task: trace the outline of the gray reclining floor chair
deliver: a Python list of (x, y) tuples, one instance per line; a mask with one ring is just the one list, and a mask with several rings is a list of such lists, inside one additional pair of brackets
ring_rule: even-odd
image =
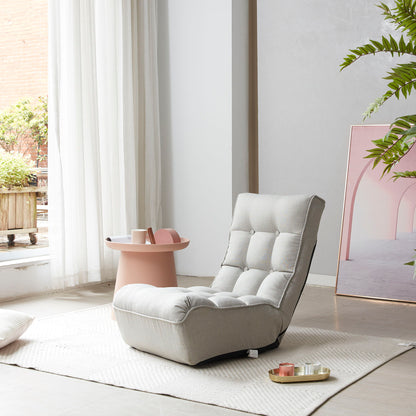
[(296, 195), (288, 196), (240, 194), (236, 203), (227, 252), (220, 270), (211, 287), (161, 288), (143, 284), (126, 285), (117, 292), (113, 304), (118, 325), (123, 338), (132, 347), (179, 362), (194, 365), (215, 358), (230, 354), (243, 353), (250, 349), (261, 350), (278, 346), (289, 324), (305, 283), (316, 243), (319, 224), (325, 202), (317, 196)]

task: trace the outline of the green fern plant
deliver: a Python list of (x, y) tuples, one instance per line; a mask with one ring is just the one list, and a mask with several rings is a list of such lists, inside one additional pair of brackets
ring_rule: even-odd
[[(377, 5), (382, 11), (385, 20), (393, 24), (399, 33), (396, 37), (391, 35), (387, 37), (383, 36), (378, 40), (371, 40), (367, 43), (351, 50), (340, 65), (341, 71), (363, 57), (380, 53), (388, 53), (392, 56), (399, 56), (408, 55), (416, 58), (416, 0), (396, 0), (392, 8), (383, 3)], [(373, 168), (381, 162), (385, 165), (382, 176), (390, 172), (395, 165), (406, 155), (415, 144), (416, 140), (416, 114), (397, 117), (391, 124), (388, 132), (383, 138), (373, 141), (375, 147), (368, 150), (367, 158), (374, 159)], [(383, 95), (375, 100), (367, 109), (363, 115), (364, 119), (368, 118), (386, 102), (393, 97), (407, 99), (416, 89), (416, 62), (412, 61), (404, 64), (398, 64), (391, 69), (384, 78), (388, 81), (387, 89)], [(402, 178), (416, 178), (416, 171), (407, 171), (403, 172), (393, 172), (393, 181)]]

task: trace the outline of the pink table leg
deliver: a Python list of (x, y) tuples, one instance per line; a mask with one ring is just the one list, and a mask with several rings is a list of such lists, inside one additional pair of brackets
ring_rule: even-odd
[(173, 251), (159, 252), (141, 252), (121, 251), (118, 268), (115, 288), (115, 292), (126, 284), (142, 283), (149, 284), (160, 287), (168, 287), (177, 286), (177, 281)]

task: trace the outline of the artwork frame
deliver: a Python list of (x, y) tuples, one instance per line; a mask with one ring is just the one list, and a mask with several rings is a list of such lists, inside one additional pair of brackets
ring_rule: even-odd
[(373, 170), (374, 159), (365, 158), (368, 149), (374, 147), (372, 140), (383, 138), (389, 129), (389, 125), (352, 125), (350, 132), (349, 149), (345, 185), (343, 211), (337, 271), (336, 288), (337, 295), (416, 303), (416, 280), (413, 276), (414, 268), (403, 263), (413, 260), (416, 247), (416, 178), (401, 178), (396, 181), (392, 179), (393, 171), (416, 170), (416, 146), (411, 149), (391, 172), (382, 177), (384, 166), (381, 161)]

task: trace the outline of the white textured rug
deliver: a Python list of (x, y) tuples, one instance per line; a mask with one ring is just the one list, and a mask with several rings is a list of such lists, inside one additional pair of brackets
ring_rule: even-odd
[[(181, 398), (264, 415), (295, 416), (308, 415), (339, 391), (389, 360), (411, 348), (398, 345), (401, 340), (362, 336), (312, 328), (290, 327), (279, 349), (261, 354), (258, 359), (243, 358), (216, 362), (200, 368), (193, 368), (132, 349), (123, 342), (119, 334), (116, 322), (110, 319), (110, 305), (93, 308), (36, 320), (20, 340), (0, 350), (0, 362), (19, 366), (147, 392), (170, 395)], [(331, 377), (327, 381), (290, 384), (279, 384), (271, 382), (268, 377), (268, 370), (277, 367), (279, 362), (285, 361), (299, 363), (310, 362), (320, 362), (331, 369)]]

